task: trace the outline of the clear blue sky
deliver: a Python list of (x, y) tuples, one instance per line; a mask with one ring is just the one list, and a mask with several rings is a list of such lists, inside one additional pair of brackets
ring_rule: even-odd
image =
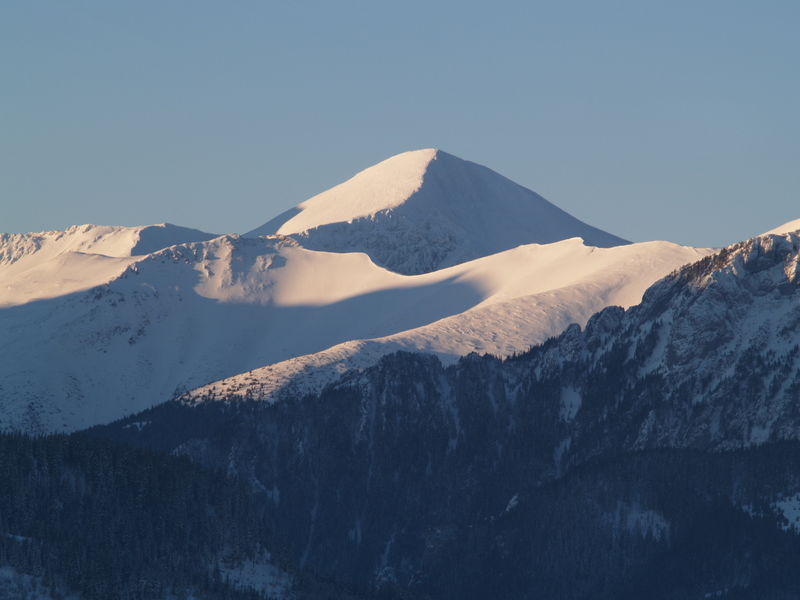
[(300, 201), (395, 153), (431, 146), (488, 166), (536, 191), (579, 218), (632, 240), (665, 239), (698, 245), (723, 245), (800, 216), (800, 1), (469, 2), (465, 1), (276, 2), (12, 0), (0, 3), (0, 232), (58, 229), (77, 223), (140, 224), (166, 221), (216, 232), (247, 231)]

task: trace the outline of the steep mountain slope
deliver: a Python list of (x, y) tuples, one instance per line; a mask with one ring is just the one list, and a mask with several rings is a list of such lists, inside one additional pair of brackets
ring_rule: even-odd
[(350, 373), (318, 394), (271, 403), (249, 401), (236, 395), (198, 404), (170, 402), (93, 433), (174, 452), (245, 478), (270, 509), (270, 527), (292, 563), (327, 577), (369, 589), (445, 597), (552, 598), (791, 598), (800, 587), (797, 568), (800, 442), (800, 232), (754, 238), (688, 265), (649, 288), (640, 304), (626, 311), (611, 306), (591, 318), (582, 332), (577, 326), (520, 356), (503, 360), (472, 355), (447, 368), (435, 357), (403, 352), (385, 357), (374, 367)]
[(122, 273), (138, 256), (145, 255), (178, 243), (211, 240), (215, 235), (168, 224), (135, 227), (120, 227), (85, 225), (71, 227), (64, 231), (18, 234), (0, 234), (0, 307), (22, 304), (34, 300), (55, 297), (90, 288), (106, 282)]
[(545, 244), (580, 236), (590, 246), (609, 247), (628, 243), (622, 239), (585, 224), (550, 203), (537, 194), (484, 167), (434, 149), (426, 149), (397, 155), (359, 173), (349, 180), (300, 204), (245, 235), (252, 236), (275, 234), (292, 236), (309, 249), (342, 252), (365, 252), (377, 263), (393, 271), (405, 274), (424, 273), (530, 243)]
[[(527, 246), (421, 276), (403, 276), (375, 266), (366, 255), (317, 252), (300, 247), (291, 237), (249, 238), (222, 236), (206, 242), (177, 245), (135, 260), (113, 281), (82, 292), (0, 310), (0, 351), (10, 358), (0, 363), (0, 429), (21, 428), (31, 431), (69, 431), (118, 418), (210, 382), (295, 357), (317, 352), (348, 340), (376, 338), (412, 329), (476, 308), (489, 312), (492, 304), (535, 295), (542, 316), (526, 325), (524, 312), (511, 315), (501, 312), (506, 331), (520, 330), (504, 347), (518, 351), (611, 302), (633, 303), (651, 281), (704, 252), (661, 242), (606, 249), (589, 248), (576, 239), (544, 246)], [(472, 332), (440, 323), (442, 339), (437, 347), (450, 353), (472, 347)], [(431, 335), (413, 334), (405, 347), (431, 347)], [(561, 316), (553, 324), (544, 316), (555, 303)]]

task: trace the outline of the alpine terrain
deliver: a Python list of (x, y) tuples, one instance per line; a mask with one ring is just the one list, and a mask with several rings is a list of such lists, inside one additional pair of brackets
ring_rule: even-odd
[[(674, 269), (710, 252), (663, 242), (631, 244), (579, 222), (534, 193), (485, 168), (432, 150), (401, 154), (363, 172), (347, 182), (300, 205), (277, 234), (265, 236), (213, 235), (168, 225), (131, 228), (82, 226), (63, 231), (0, 237), (0, 352), (0, 430), (67, 432), (110, 421), (199, 388), (200, 396), (229, 386), (263, 397), (278, 397), (284, 389), (318, 389), (349, 368), (362, 368), (395, 349), (434, 352), (450, 362), (472, 351), (511, 355), (561, 332), (572, 322), (583, 323), (596, 311), (611, 304), (627, 306), (637, 303), (646, 287)], [(447, 240), (459, 242), (433, 263), (411, 270), (410, 263), (451, 244)], [(292, 222), (303, 230), (294, 236)], [(360, 239), (367, 247), (350, 247)]]
[(800, 232), (756, 237), (690, 264), (648, 288), (642, 303), (627, 310), (612, 306), (529, 351), (505, 359), (472, 354), (447, 367), (436, 356), (402, 352), (383, 357), (375, 366), (346, 374), (321, 392), (270, 403), (235, 395), (173, 401), (90, 434), (165, 451), (238, 476), (263, 503), (274, 543), (297, 568), (367, 595), (431, 598), (796, 598), (800, 584)]
[(245, 234), (216, 235), (167, 224), (140, 227), (78, 226), (55, 232), (0, 235), (0, 473), (0, 596), (9, 598), (140, 599), (386, 598), (613, 599), (800, 599), (800, 220), (722, 249), (694, 248), (663, 241), (632, 243), (586, 224), (488, 168), (433, 149), (404, 153), (380, 162)]

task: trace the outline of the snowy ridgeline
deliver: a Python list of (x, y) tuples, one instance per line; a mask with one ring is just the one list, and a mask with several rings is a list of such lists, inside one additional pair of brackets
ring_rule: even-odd
[[(615, 404), (635, 434), (626, 443), (635, 450), (666, 442), (677, 445), (704, 443), (722, 449), (797, 437), (795, 407), (800, 391), (800, 306), (797, 302), (800, 267), (800, 233), (764, 236), (740, 243), (683, 268), (648, 289), (641, 304), (627, 311), (611, 307), (593, 316), (584, 331), (574, 325), (542, 348), (534, 349), (531, 360), (511, 361), (504, 386), (509, 396), (534, 384), (514, 374), (513, 364), (525, 364), (523, 371), (539, 382), (559, 382), (557, 413), (561, 422), (580, 433), (582, 419), (596, 419), (591, 410), (602, 410), (603, 420), (609, 419), (609, 407), (586, 408), (585, 395), (617, 394), (625, 398)], [(345, 343), (323, 352), (279, 363), (207, 386), (183, 397), (190, 404), (211, 400), (268, 399), (319, 393), (327, 385), (342, 379), (338, 386), (358, 386), (371, 378), (369, 367), (391, 351), (420, 349), (425, 335), (444, 327), (450, 321), (462, 325), (461, 332), (467, 331), (469, 312), (424, 327), (378, 340)], [(558, 442), (558, 462), (576, 448), (577, 438), (571, 436)], [(475, 320), (492, 329), (497, 324), (485, 310), (475, 310)], [(444, 365), (454, 364), (456, 353), (438, 353)], [(599, 373), (609, 378), (607, 391), (595, 380)], [(692, 408), (691, 420), (680, 412), (687, 402)], [(363, 377), (357, 374), (341, 379), (350, 371), (363, 371)], [(626, 405), (636, 409), (628, 414)]]
[(657, 242), (607, 249), (585, 247), (578, 239), (545, 246), (526, 246), (442, 272), (461, 271), (455, 278), (460, 282), (470, 281), (494, 293), (464, 311), (386, 336), (344, 342), (321, 351), (278, 362), (195, 389), (183, 396), (186, 401), (193, 402), (234, 397), (273, 401), (280, 398), (318, 392), (346, 372), (375, 364), (381, 356), (398, 351), (434, 353), (447, 365), (470, 353), (511, 356), (560, 333), (572, 323), (585, 324), (592, 314), (609, 305), (628, 307), (638, 302), (648, 285), (691, 259), (706, 255), (706, 251)]
[[(451, 358), (474, 351), (513, 354), (556, 334), (572, 322), (583, 323), (594, 312), (610, 304), (636, 304), (649, 283), (708, 252), (660, 241), (607, 248), (589, 247), (576, 238), (546, 245), (527, 245), (424, 275), (404, 276), (378, 267), (365, 254), (316, 252), (286, 237), (254, 238), (222, 236), (209, 241), (181, 244), (136, 259), (105, 285), (0, 310), (0, 332), (11, 359), (0, 364), (4, 390), (0, 427), (45, 431), (69, 431), (112, 420), (209, 383), (344, 344), (321, 356), (301, 359), (299, 365), (282, 365), (257, 378), (267, 386), (257, 392), (258, 397), (272, 397), (272, 371), (284, 382), (292, 383), (299, 372), (314, 389), (351, 364), (361, 366), (394, 349), (430, 351)], [(323, 373), (308, 373), (315, 366), (324, 366)], [(365, 345), (351, 340), (376, 340)]]
[(71, 227), (65, 231), (53, 231), (25, 234), (0, 234), (0, 307), (23, 304), (31, 301), (57, 297), (84, 290), (106, 283), (119, 275), (138, 258), (175, 244), (211, 240), (214, 235), (169, 224), (151, 226), (123, 227), (84, 225)]
[[(219, 236), (169, 225), (130, 228), (81, 226), (62, 232), (0, 236), (0, 344), (8, 360), (0, 361), (0, 430), (69, 431), (109, 421), (183, 394), (192, 401), (238, 396), (265, 400), (317, 391), (347, 371), (367, 367), (385, 354), (398, 350), (432, 352), (448, 363), (472, 352), (510, 356), (561, 332), (572, 323), (585, 324), (591, 315), (609, 305), (635, 306), (648, 286), (679, 267), (711, 252), (664, 242), (628, 243), (581, 223), (533, 193), (483, 167), (431, 149), (396, 156), (307, 201), (250, 234), (277, 232), (274, 237)], [(427, 273), (408, 276), (379, 266), (395, 261), (395, 270)], [(422, 258), (432, 263), (411, 268), (408, 261)]]

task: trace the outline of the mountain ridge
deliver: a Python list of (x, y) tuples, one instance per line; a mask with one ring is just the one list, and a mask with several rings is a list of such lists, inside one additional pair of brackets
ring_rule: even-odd
[(0, 287), (0, 307), (23, 304), (31, 301), (62, 296), (106, 283), (120, 274), (140, 257), (150, 254), (162, 248), (185, 242), (208, 241), (217, 235), (165, 223), (157, 225), (129, 227), (121, 226), (76, 225), (62, 231), (52, 231), (17, 234), (0, 234), (0, 281), (7, 284)]
[(231, 395), (219, 402), (170, 402), (90, 433), (168, 451), (242, 477), (269, 508), (272, 529), (290, 561), (341, 582), (411, 596), (586, 599), (701, 598), (720, 590), (729, 598), (790, 598), (798, 589), (795, 551), (800, 530), (800, 410), (800, 232), (756, 237), (728, 247), (681, 268), (649, 287), (641, 303), (627, 310), (611, 306), (528, 351), (505, 359), (471, 354), (446, 367), (435, 355), (399, 352), (382, 357), (375, 366), (349, 372), (320, 391), (269, 404)]
[[(654, 279), (687, 262), (704, 256), (709, 250), (688, 248), (665, 242), (650, 242), (606, 249), (588, 248), (576, 240), (565, 240), (556, 244), (525, 246), (443, 270), (459, 272), (461, 280), (469, 276), (467, 265), (493, 276), (477, 278), (484, 287), (495, 286), (494, 292), (479, 303), (464, 311), (418, 327), (375, 339), (351, 340), (316, 353), (269, 365), (203, 386), (184, 395), (188, 401), (201, 401), (231, 394), (271, 401), (302, 390), (306, 393), (318, 392), (346, 371), (363, 368), (375, 363), (380, 356), (399, 350), (434, 353), (446, 364), (451, 364), (461, 356), (474, 352), (505, 356), (520, 352), (559, 333), (572, 323), (585, 324), (598, 307), (614, 304), (628, 307), (639, 302), (645, 289)], [(526, 267), (525, 263), (540, 264), (539, 268)]]
[[(492, 298), (542, 291), (571, 282), (584, 285), (562, 298), (564, 324), (606, 305), (606, 297), (591, 292), (598, 283), (610, 292), (618, 285), (636, 296), (650, 280), (697, 256), (700, 251), (673, 245), (634, 245), (594, 251), (575, 239), (548, 245), (522, 247), (425, 275), (405, 276), (377, 267), (365, 254), (320, 252), (306, 249), (290, 237), (245, 238), (228, 234), (208, 241), (175, 245), (132, 261), (109, 282), (66, 295), (0, 310), (0, 347), (10, 358), (0, 364), (2, 384), (0, 427), (67, 431), (115, 418), (205, 384), (297, 356), (317, 352), (346, 341), (394, 334), (458, 314)], [(519, 311), (506, 327), (523, 326), (524, 312)], [(610, 266), (623, 272), (621, 276), (603, 273)], [(531, 342), (523, 335), (519, 342), (524, 350)], [(462, 336), (457, 328), (448, 330), (446, 335)], [(625, 254), (635, 259), (626, 267)], [(564, 267), (573, 264), (573, 275)]]
[[(217, 398), (234, 389), (243, 396), (270, 400), (297, 392), (316, 393), (343, 373), (367, 367), (394, 350), (432, 351), (448, 364), (471, 352), (510, 356), (563, 331), (572, 323), (584, 324), (595, 312), (610, 304), (632, 306), (650, 284), (677, 268), (712, 251), (656, 242), (595, 247), (574, 236), (547, 244), (526, 243), (459, 263), (424, 273), (408, 275), (382, 267), (367, 253), (313, 249), (307, 236), (278, 234), (264, 237), (218, 236), (165, 224), (138, 228), (78, 226), (64, 232), (0, 238), (9, 259), (0, 268), (0, 304), (0, 348), (9, 358), (1, 363), (0, 428), (21, 428), (39, 432), (82, 428), (188, 392), (192, 399)], [(435, 244), (419, 254), (416, 246), (399, 246), (390, 225), (411, 196), (431, 185), (430, 193), (459, 210), (481, 203), (480, 185), (491, 191), (514, 190), (511, 204), (536, 202), (573, 223), (580, 223), (531, 192), (484, 168), (439, 151), (410, 152), (402, 160), (411, 164), (393, 198), (400, 204), (388, 210), (376, 237), (364, 237), (399, 257), (444, 260), (435, 241), (438, 229), (426, 229), (424, 220), (401, 219), (400, 236), (417, 231), (423, 248), (432, 234)], [(199, 237), (145, 254), (137, 254), (190, 236)], [(360, 217), (356, 229), (378, 222)], [(477, 219), (471, 226), (489, 226), (487, 219)], [(469, 189), (471, 196), (444, 193)], [(353, 233), (353, 224), (342, 223), (343, 231)], [(456, 185), (447, 177), (458, 172)], [(557, 226), (551, 236), (565, 234)]]

